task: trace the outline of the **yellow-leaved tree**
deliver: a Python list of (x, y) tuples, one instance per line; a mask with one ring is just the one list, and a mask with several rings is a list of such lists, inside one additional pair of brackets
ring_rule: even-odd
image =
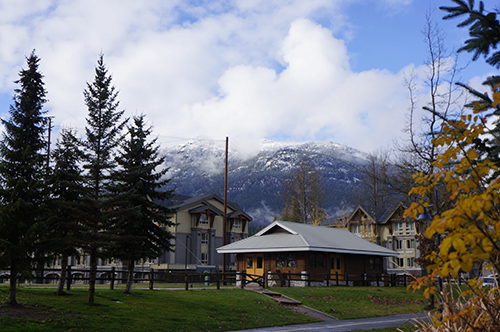
[[(451, 280), (475, 269), (500, 273), (500, 76), (488, 77), (484, 84), (492, 89), (490, 94), (482, 93), (463, 84), (460, 84), (478, 100), (470, 105), (471, 112), (456, 119), (442, 118), (441, 130), (431, 143), (442, 149), (443, 153), (433, 162), (434, 172), (430, 174), (419, 173), (414, 176), (416, 185), (409, 193), (422, 199), (412, 204), (406, 212), (408, 216), (416, 217), (432, 204), (429, 199), (438, 187), (445, 186), (445, 192), (441, 192), (441, 197), (445, 196), (451, 203), (445, 211), (436, 211), (432, 221), (425, 233), (428, 238), (436, 237), (441, 239), (438, 251), (433, 252), (427, 257), (431, 263), (428, 269), (429, 275), (421, 278), (411, 284), (413, 288), (425, 288), (424, 295), (429, 296), (436, 293), (440, 295), (440, 308), (431, 324), (421, 324), (420, 331), (500, 331), (500, 289), (498, 285), (498, 278), (494, 287), (484, 287), (477, 276), (455, 289)], [(483, 54), (489, 63), (500, 69), (500, 51), (489, 56), (489, 51), (495, 49), (500, 39), (500, 25), (495, 13), (487, 13), (481, 1), (478, 9), (474, 9), (474, 1), (452, 0), (458, 6), (440, 8), (450, 13), (445, 19), (465, 15), (470, 17), (459, 26), (470, 25), (470, 37), (461, 50), (475, 52), (474, 60)]]
[(435, 281), (437, 277), (444, 279), (458, 278), (460, 273), (472, 271), (474, 266), (493, 271), (500, 272), (500, 178), (493, 176), (498, 169), (497, 162), (486, 157), (479, 147), (484, 146), (484, 140), (495, 141), (500, 147), (500, 139), (495, 130), (489, 129), (488, 124), (500, 121), (500, 83), (494, 87), (492, 99), (486, 95), (482, 96), (483, 101), (474, 103), (473, 114), (464, 115), (456, 120), (447, 120), (443, 122), (441, 134), (434, 140), (434, 145), (447, 147), (445, 152), (437, 158), (434, 165), (438, 171), (428, 175), (421, 173), (415, 175), (416, 186), (409, 192), (423, 198), (419, 201), (412, 204), (405, 214), (415, 217), (424, 212), (424, 208), (430, 205), (424, 198), (430, 196), (438, 183), (446, 183), (446, 194), (453, 203), (453, 207), (435, 215), (425, 234), (429, 238), (438, 233), (442, 238), (438, 252), (433, 252), (429, 258), (433, 264), (428, 267), (429, 274), (413, 283), (414, 288), (426, 287), (431, 284), (425, 291), (426, 296), (440, 292), (443, 309), (443, 318), (434, 322), (436, 326), (444, 326), (448, 323), (464, 322), (464, 328), (500, 327), (500, 291), (499, 287), (486, 288), (476, 279), (471, 280), (462, 288), (458, 299), (453, 298), (450, 289), (440, 289)]

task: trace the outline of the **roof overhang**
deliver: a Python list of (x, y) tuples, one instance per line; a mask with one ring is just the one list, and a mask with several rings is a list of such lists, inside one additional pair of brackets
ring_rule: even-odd
[(314, 247), (292, 247), (270, 248), (261, 248), (255, 249), (251, 248), (247, 249), (225, 249), (221, 247), (217, 249), (217, 252), (222, 254), (229, 253), (234, 254), (257, 253), (268, 253), (272, 252), (276, 253), (281, 252), (317, 252), (334, 253), (355, 254), (375, 256), (394, 257), (398, 257), (400, 253), (394, 252), (395, 253), (382, 252), (370, 251), (366, 251), (347, 249), (326, 248)]

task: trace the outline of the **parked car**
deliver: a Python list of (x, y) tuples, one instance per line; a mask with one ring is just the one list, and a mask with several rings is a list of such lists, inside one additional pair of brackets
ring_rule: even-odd
[(493, 274), (490, 275), (482, 277), (480, 277), (479, 280), (482, 281), (482, 286), (485, 287), (498, 287), (499, 283), (498, 282), (498, 276)]

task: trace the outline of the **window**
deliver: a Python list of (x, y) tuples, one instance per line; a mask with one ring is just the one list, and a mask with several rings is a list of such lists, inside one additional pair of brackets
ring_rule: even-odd
[(258, 269), (262, 269), (263, 267), (263, 257), (261, 256), (257, 256), (256, 268)]
[(241, 229), (241, 220), (237, 219), (235, 219), (233, 224), (233, 228), (236, 229)]
[(285, 254), (276, 254), (276, 266), (277, 268), (290, 267), (296, 267), (297, 263), (297, 261), (296, 254), (290, 253), (292, 254), (287, 254), (285, 257)]
[(394, 249), (396, 250), (403, 249), (403, 240), (394, 240)]
[(404, 267), (404, 258), (394, 258), (393, 261), (393, 267), (395, 268)]
[(359, 225), (357, 224), (352, 224), (351, 227), (351, 232), (354, 233), (359, 233)]
[(311, 253), (309, 259), (309, 267), (314, 268), (324, 268), (324, 258), (323, 254), (321, 254)]
[(372, 233), (373, 231), (373, 226), (370, 222), (369, 224), (366, 224), (365, 227), (365, 231), (368, 233)]
[(296, 267), (297, 265), (297, 261), (296, 254), (291, 253), (293, 254), (287, 254), (287, 267)]
[(407, 267), (415, 267), (415, 262), (413, 257), (409, 257), (408, 259), (407, 257)]
[(415, 226), (414, 222), (410, 222), (408, 221), (406, 222), (395, 222), (394, 224), (394, 228), (396, 233), (405, 234), (409, 234), (415, 230)]
[(200, 260), (202, 265), (208, 265), (208, 253), (201, 253), (201, 255)]
[(279, 268), (285, 267), (285, 255), (283, 254), (277, 254), (276, 257), (276, 267)]
[(209, 242), (209, 234), (205, 232), (201, 234), (201, 244), (208, 244)]
[(247, 257), (247, 269), (252, 269), (253, 267), (253, 257)]
[(378, 257), (372, 257), (369, 262), (370, 266), (369, 265), (370, 270), (380, 270), (381, 268), (380, 258)]
[(415, 240), (413, 239), (409, 239), (405, 241), (407, 242), (406, 247), (408, 249), (415, 249)]
[(199, 224), (203, 224), (206, 225), (210, 222), (209, 221), (207, 214), (203, 213), (200, 215)]

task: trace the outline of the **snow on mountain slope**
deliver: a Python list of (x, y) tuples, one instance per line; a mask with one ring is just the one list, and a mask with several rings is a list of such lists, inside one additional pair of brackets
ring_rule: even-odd
[[(297, 143), (279, 142), (263, 140), (260, 151), (255, 156), (249, 156), (230, 148), (229, 154), (228, 183), (228, 194), (229, 200), (236, 202), (247, 212), (255, 217), (257, 223), (267, 223), (275, 216), (279, 216), (283, 207), (279, 194), (284, 177), (303, 159), (308, 158), (321, 173), (326, 193), (324, 209), (333, 215), (340, 209), (345, 208), (351, 205), (350, 196), (358, 177), (356, 167), (366, 161), (366, 154), (346, 146), (331, 142), (313, 141)], [(187, 142), (178, 146), (162, 150), (166, 158), (166, 166), (170, 168), (168, 175), (171, 179), (168, 188), (176, 188), (176, 193), (187, 195), (217, 194), (223, 196), (224, 180), (225, 144), (216, 144), (211, 141), (196, 140)]]

